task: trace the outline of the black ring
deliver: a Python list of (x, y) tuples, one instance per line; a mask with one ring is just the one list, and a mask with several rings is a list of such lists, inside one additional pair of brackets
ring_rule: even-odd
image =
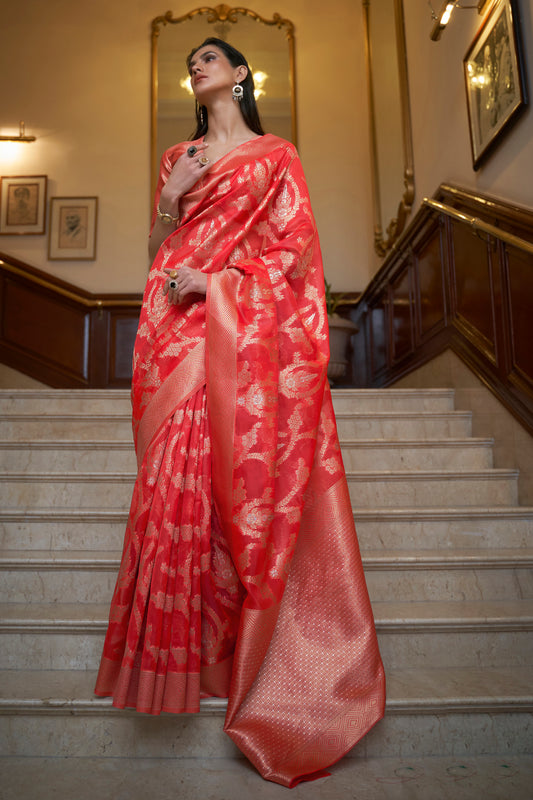
[(197, 153), (198, 149), (195, 145), (191, 145), (187, 150), (187, 155), (192, 158), (196, 153)]
[(176, 280), (170, 280), (169, 283), (169, 288), (173, 290), (177, 289), (178, 287)]

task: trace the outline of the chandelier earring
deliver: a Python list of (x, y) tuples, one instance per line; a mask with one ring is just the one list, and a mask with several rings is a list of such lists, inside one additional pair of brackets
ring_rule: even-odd
[(243, 87), (238, 83), (236, 83), (233, 88), (232, 91), (232, 97), (234, 101), (236, 101), (241, 102), (243, 98)]

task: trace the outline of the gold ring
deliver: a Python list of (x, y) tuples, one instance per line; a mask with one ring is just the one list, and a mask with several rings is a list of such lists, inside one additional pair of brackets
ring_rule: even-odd
[(198, 160), (198, 162), (202, 167), (207, 165), (208, 163), (209, 165), (209, 159), (206, 155), (202, 155)]
[(176, 270), (173, 270), (169, 272), (169, 276), (171, 279), (175, 279), (177, 277), (178, 273)]

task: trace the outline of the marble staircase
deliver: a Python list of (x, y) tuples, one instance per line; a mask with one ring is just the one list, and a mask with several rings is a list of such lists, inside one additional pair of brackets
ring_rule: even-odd
[[(355, 756), (390, 757), (401, 756), (519, 754), (531, 752), (533, 733), (533, 509), (517, 505), (517, 471), (492, 466), (492, 440), (471, 437), (471, 414), (455, 410), (451, 390), (391, 390), (335, 390), (334, 400), (353, 507), (388, 683), (387, 717), (352, 751)], [(237, 752), (222, 731), (225, 700), (204, 701), (200, 715), (150, 717), (113, 710), (108, 699), (96, 698), (92, 693), (121, 546), (135, 469), (127, 391), (4, 390), (0, 395), (0, 612), (1, 748), (4, 755), (20, 756), (227, 756)]]

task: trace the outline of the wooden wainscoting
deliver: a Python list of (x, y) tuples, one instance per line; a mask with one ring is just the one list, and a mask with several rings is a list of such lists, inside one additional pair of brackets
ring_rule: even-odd
[(140, 294), (116, 295), (95, 295), (34, 268), (12, 257), (0, 253), (0, 362), (51, 386), (61, 388), (117, 388), (130, 386), (132, 372), (131, 363), (142, 298)]
[(363, 294), (351, 315), (360, 330), (354, 337), (352, 373), (355, 387), (387, 386), (448, 348), (453, 349), (523, 423), (533, 433), (533, 223), (533, 212), (453, 186), (442, 185), (431, 201), (426, 201)]

